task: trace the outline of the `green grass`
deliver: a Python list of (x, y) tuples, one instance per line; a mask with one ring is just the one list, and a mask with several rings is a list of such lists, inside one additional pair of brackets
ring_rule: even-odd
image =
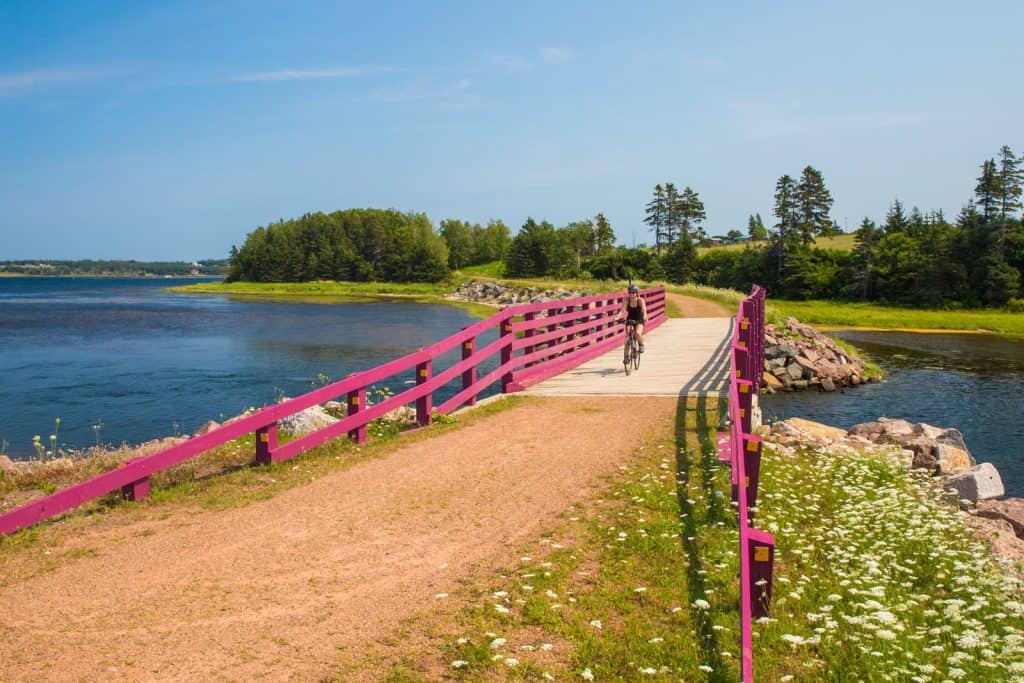
[(483, 318), (496, 313), (494, 308), (470, 302), (456, 301), (445, 298), (455, 287), (450, 283), (410, 283), (317, 281), (297, 283), (211, 282), (167, 288), (172, 293), (213, 294), (308, 303), (326, 303), (399, 300), (448, 305), (459, 307), (477, 317)]
[[(855, 236), (852, 234), (844, 234), (833, 237), (820, 237), (815, 240), (814, 246), (818, 248), (845, 251), (850, 251), (854, 248)], [(714, 250), (728, 250), (735, 251), (742, 250), (748, 247), (757, 248), (764, 248), (768, 243), (767, 241), (758, 241), (760, 242), (731, 244), (727, 245), (708, 247), (698, 247), (698, 254), (703, 255)]]
[[(598, 496), (568, 510), (562, 523), (522, 549), (519, 563), (487, 572), (455, 596), (466, 604), (446, 627), (428, 626), (436, 648), (422, 652), (420, 663), (404, 661), (414, 672), (444, 670), (457, 680), (589, 680), (641, 680), (738, 681), (738, 543), (735, 510), (729, 499), (729, 468), (718, 465), (714, 442), (719, 407), (716, 399), (692, 399), (678, 412), (676, 434), (646, 441)], [(1010, 571), (994, 562), (927, 475), (878, 456), (856, 452), (800, 451), (768, 447), (763, 454), (757, 526), (776, 534), (774, 598), (769, 616), (755, 623), (754, 662), (758, 681), (1019, 680), (1024, 668), (1024, 588)]]
[(891, 329), (919, 329), (953, 331), (980, 331), (1011, 335), (1024, 335), (1024, 314), (996, 310), (954, 310), (948, 311), (915, 309), (885, 306), (874, 304), (821, 301), (790, 301), (771, 299), (770, 306), (784, 315), (791, 315), (806, 323), (838, 327), (861, 327)]
[(504, 264), (500, 261), (494, 261), (488, 263), (466, 267), (456, 271), (456, 277), (465, 277), (484, 276), (496, 278), (502, 277), (504, 273)]

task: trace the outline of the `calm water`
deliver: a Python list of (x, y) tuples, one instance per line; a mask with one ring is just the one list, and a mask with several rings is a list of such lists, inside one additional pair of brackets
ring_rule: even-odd
[[(100, 439), (107, 444), (134, 443), (178, 433), (189, 433), (208, 419), (222, 420), (250, 407), (272, 403), (279, 394), (294, 396), (309, 390), (320, 372), (335, 380), (438, 341), (475, 320), (455, 307), (399, 302), (350, 303), (330, 302), (302, 303), (166, 293), (162, 288), (195, 280), (56, 278), (0, 278), (0, 437), (12, 458), (29, 456), (33, 434), (47, 441), (57, 417), (61, 419), (59, 442), (77, 448), (95, 443), (96, 435), (91, 426), (101, 421)], [(413, 381), (412, 371), (385, 384), (397, 392)], [(439, 363), (441, 369), (456, 360), (457, 349)]]
[(764, 399), (765, 415), (783, 417), (799, 416), (845, 428), (883, 416), (958, 428), (964, 433), (967, 444), (979, 462), (990, 460), (999, 470), (1008, 494), (1024, 498), (1024, 340), (983, 335), (842, 331), (834, 334), (854, 343), (886, 371), (886, 382), (835, 393), (778, 394)]

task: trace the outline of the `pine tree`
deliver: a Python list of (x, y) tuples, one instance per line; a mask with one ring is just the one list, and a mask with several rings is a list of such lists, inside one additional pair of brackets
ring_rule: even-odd
[(796, 233), (799, 217), (796, 199), (796, 183), (788, 174), (781, 177), (776, 183), (774, 214), (778, 219), (773, 247), (777, 255), (777, 275), (781, 278), (782, 271), (787, 251), (791, 250), (794, 244), (799, 244), (799, 237)]
[(806, 246), (812, 244), (816, 236), (829, 234), (832, 228), (832, 221), (829, 215), (833, 202), (832, 196), (826, 187), (821, 172), (809, 165), (803, 171), (799, 182), (795, 188), (795, 195), (798, 215), (797, 230), (799, 234), (801, 243)]
[(664, 187), (665, 191), (665, 197), (664, 206), (665, 210), (664, 221), (664, 231), (665, 241), (668, 246), (671, 246), (682, 232), (682, 216), (684, 209), (681, 196), (673, 183), (666, 183)]
[(998, 210), (998, 203), (1000, 195), (999, 178), (994, 159), (989, 159), (982, 164), (982, 171), (975, 189), (975, 193), (983, 218), (987, 221), (995, 217)]
[(659, 184), (655, 186), (653, 199), (646, 206), (646, 215), (644, 222), (651, 226), (655, 233), (656, 249), (660, 253), (664, 235), (663, 228), (665, 224), (666, 212), (665, 192), (662, 186)]
[(594, 243), (596, 251), (599, 252), (612, 248), (615, 241), (615, 234), (610, 224), (603, 213), (598, 213), (594, 220)]
[(887, 234), (896, 233), (905, 233), (909, 226), (909, 222), (904, 211), (903, 206), (897, 197), (894, 201), (886, 215), (885, 230)]
[(759, 213), (748, 216), (748, 233), (751, 239), (756, 241), (765, 239), (767, 236), (767, 230)]
[(999, 201), (1000, 218), (1004, 221), (1012, 216), (1021, 209), (1022, 183), (1024, 183), (1024, 172), (1019, 168), (1024, 157), (1019, 158), (1015, 157), (1011, 149), (1007, 146), (1003, 146), (1000, 151), (1000, 162), (998, 175), (1000, 196)]
[(854, 240), (855, 246), (853, 250), (856, 261), (856, 268), (853, 285), (854, 293), (862, 299), (868, 300), (874, 298), (874, 292), (872, 280), (872, 271), (875, 249), (882, 232), (877, 227), (874, 222), (865, 217), (860, 226), (854, 233)]
[(703, 240), (704, 232), (701, 225), (706, 218), (706, 213), (704, 205), (696, 191), (687, 185), (679, 198), (680, 233), (689, 236), (693, 232), (697, 234), (698, 241)]

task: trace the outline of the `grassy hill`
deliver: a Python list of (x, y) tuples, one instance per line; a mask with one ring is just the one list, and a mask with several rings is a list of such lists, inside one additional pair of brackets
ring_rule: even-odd
[[(822, 237), (817, 239), (814, 245), (819, 248), (832, 249), (844, 251), (851, 251), (854, 246), (854, 234), (843, 234), (833, 237)], [(761, 241), (762, 242), (733, 244), (713, 247), (698, 247), (698, 254), (702, 255), (713, 250), (741, 250), (749, 246), (764, 246), (767, 242)]]

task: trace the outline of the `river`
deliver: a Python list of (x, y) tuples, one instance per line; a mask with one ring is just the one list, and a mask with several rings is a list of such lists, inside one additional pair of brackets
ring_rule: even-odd
[(1024, 339), (975, 334), (939, 334), (845, 330), (829, 333), (852, 342), (885, 371), (886, 381), (834, 393), (806, 392), (766, 396), (763, 403), (765, 418), (801, 417), (845, 428), (883, 416), (961, 429), (968, 446), (979, 462), (991, 461), (1000, 472), (1008, 495), (1024, 497)]
[[(135, 443), (179, 433), (190, 433), (209, 418), (220, 421), (249, 407), (270, 404), (280, 395), (295, 396), (328, 378), (337, 380), (352, 372), (367, 369), (444, 338), (476, 320), (457, 307), (394, 301), (356, 303), (324, 298), (307, 302), (169, 293), (163, 288), (197, 281), (168, 279), (0, 277), (0, 393), (4, 398), (0, 412), (0, 451), (16, 459), (33, 455), (32, 437), (39, 434), (46, 445), (57, 417), (62, 421), (56, 436), (63, 447), (80, 448), (100, 443), (108, 444)], [(387, 384), (396, 392), (413, 382), (412, 370)], [(435, 373), (455, 360), (458, 349), (439, 362)], [(440, 393), (444, 399), (455, 392), (451, 385)]]

